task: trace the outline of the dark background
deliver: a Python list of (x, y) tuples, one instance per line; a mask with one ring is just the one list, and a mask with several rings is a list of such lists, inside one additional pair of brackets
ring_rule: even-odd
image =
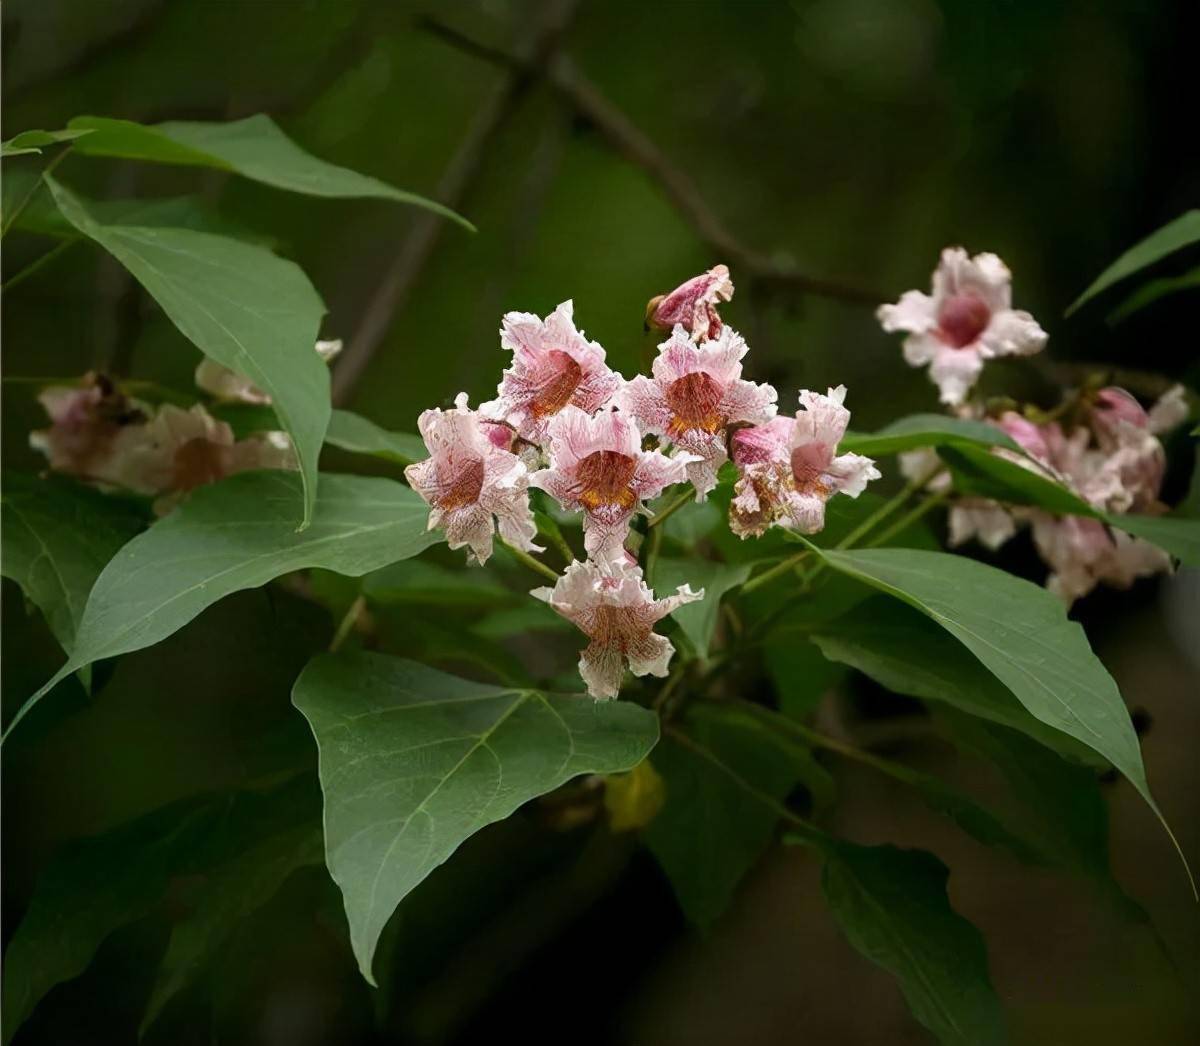
[[(545, 311), (573, 297), (578, 321), (628, 376), (654, 344), (640, 329), (645, 300), (721, 260), (730, 263), (739, 292), (725, 314), (752, 344), (748, 375), (793, 390), (845, 382), (858, 430), (936, 405), (936, 393), (862, 304), (750, 278), (755, 263), (830, 280), (880, 302), (925, 284), (943, 245), (995, 251), (1013, 268), (1015, 299), (1050, 332), (1048, 356), (1196, 376), (1195, 302), (1181, 295), (1114, 327), (1099, 306), (1065, 322), (1062, 311), (1119, 252), (1200, 199), (1194, 127), (1196, 19), (1184, 5), (1132, 2), (869, 0), (579, 3), (557, 42), (586, 83), (642, 131), (675, 189), (689, 183), (735, 243), (716, 244), (657, 178), (544, 79), (546, 59), (525, 78), (429, 29), (428, 15), (505, 54), (528, 53), (557, 17), (540, 3), (266, 0), (10, 0), (4, 6), (3, 133), (62, 126), (73, 115), (222, 120), (267, 111), (311, 153), (431, 196), (457, 186), (456, 206), (480, 227), (474, 236), (392, 204), (295, 197), (214, 173), (68, 158), (58, 176), (97, 197), (201, 192), (229, 218), (261, 232), (307, 271), (330, 308), (323, 334), (362, 344), (373, 321), (382, 334), (346, 403), (384, 425), (412, 431), (417, 413), (465, 388), (474, 401), (491, 394), (502, 362), (495, 331), (504, 310)], [(666, 882), (645, 854), (591, 857), (589, 828), (546, 834), (527, 813), (479, 837), (405, 903), (396, 930), (396, 974), (381, 1003), (352, 972), (336, 893), (321, 868), (299, 874), (231, 948), (227, 964), (167, 1015), (147, 1043), (483, 1042), (502, 1037), (629, 1043), (926, 1042), (889, 978), (850, 951), (821, 907), (815, 865), (801, 853), (772, 853), (709, 938), (684, 927)], [(289, 727), (288, 687), (310, 651), (327, 643), (331, 620), (322, 608), (273, 590), (231, 597), (159, 647), (123, 658), (93, 704), (62, 687), (4, 753), (4, 910), (7, 937), (47, 859), (65, 839), (98, 831), (202, 789), (235, 786), (257, 768), (262, 739)], [(1115, 872), (1154, 917), (1180, 966), (1172, 976), (1145, 932), (1111, 920), (1065, 876), (1033, 872), (968, 840), (874, 777), (838, 765), (840, 829), (855, 840), (929, 846), (952, 866), (951, 899), (988, 937), (994, 980), (1023, 1043), (1195, 1042), (1200, 916), (1165, 838), (1127, 784), (1111, 785)], [(1200, 589), (1195, 573), (1092, 596), (1076, 610), (1133, 707), (1150, 713), (1144, 748), (1153, 787), (1194, 863), (1200, 862), (1197, 631)], [(79, 245), (3, 299), (5, 378), (71, 376), (97, 366), (187, 390), (198, 355), (108, 258)], [(86, 976), (52, 993), (20, 1042), (131, 1042), (169, 923), (157, 916), (111, 938)], [(4, 582), (4, 707), (16, 707), (62, 657), (45, 628)], [(30, 385), (4, 385), (5, 467), (36, 469), (25, 435), (42, 421)], [(892, 741), (894, 754), (952, 778), (968, 772), (917, 733)], [(1001, 364), (987, 382), (1053, 403), (1043, 379)], [(1173, 441), (1168, 496), (1179, 497), (1192, 467), (1186, 439)], [(47, 247), (15, 234), (4, 243), (9, 274)], [(875, 694), (843, 698), (859, 715)], [(1027, 550), (1015, 549), (1017, 566), (1037, 570)]]

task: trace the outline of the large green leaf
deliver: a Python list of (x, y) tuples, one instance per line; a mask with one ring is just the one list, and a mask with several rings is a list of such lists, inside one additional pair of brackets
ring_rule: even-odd
[(839, 445), (839, 449), (874, 456), (886, 455), (923, 447), (935, 447), (964, 444), (987, 447), (1000, 446), (1017, 452), (1021, 449), (1001, 428), (982, 422), (936, 414), (918, 414), (899, 419), (873, 434), (847, 433)]
[(975, 1046), (1006, 1042), (1004, 1014), (990, 980), (985, 942), (977, 929), (950, 906), (946, 891), (948, 868), (931, 853), (885, 846), (862, 846), (832, 840), (818, 847), (824, 856), (822, 883), (828, 906), (851, 944), (861, 954), (896, 977), (914, 1016), (944, 1044)]
[(73, 654), (60, 671), (21, 708), (8, 728), (9, 733), (35, 702), (70, 673), (96, 660), (142, 649), (169, 636), (225, 595), (262, 585), (284, 573), (315, 566), (355, 577), (418, 553), (439, 539), (438, 533), (426, 531), (427, 507), (411, 489), (386, 478), (325, 475), (310, 528), (297, 533), (292, 512), (300, 483), (293, 473), (252, 471), (195, 491), (186, 503), (122, 548), (99, 576), (83, 613)]
[(511, 814), (519, 806), (582, 773), (615, 773), (631, 769), (645, 757), (658, 738), (657, 717), (632, 703), (486, 686), (443, 674), (416, 663), (368, 653), (319, 656), (307, 666), (295, 685), (292, 700), (309, 721), (317, 742), (324, 801), (327, 864), (343, 894), (353, 949), (364, 977), (373, 984), (372, 961), (379, 936), (398, 903), (472, 833)]
[(17, 474), (5, 474), (0, 495), (4, 518), (1, 530), (0, 573), (19, 584), (27, 598), (42, 611), (51, 630), (68, 655), (72, 650), (86, 600), (98, 575), (118, 550), (144, 526), (145, 520), (132, 504), (75, 483), (55, 479), (41, 480)]
[(992, 567), (961, 556), (916, 550), (891, 548), (853, 551), (818, 550), (829, 565), (917, 608), (953, 635), (1038, 719), (1091, 747), (1125, 775), (1159, 818), (1178, 849), (1176, 840), (1151, 794), (1135, 732), (1115, 682), (1092, 651), (1081, 625), (1068, 619), (1061, 601), (1043, 588)]
[(1088, 301), (1129, 276), (1160, 261), (1176, 251), (1200, 242), (1200, 210), (1191, 210), (1156, 231), (1119, 256), (1080, 296), (1067, 310), (1066, 315), (1070, 315)]
[(721, 600), (726, 593), (742, 584), (750, 574), (750, 563), (728, 564), (697, 557), (688, 559), (661, 557), (654, 562), (651, 583), (657, 594), (661, 597), (675, 592), (680, 585), (689, 584), (694, 591), (704, 590), (704, 598), (679, 608), (672, 615), (701, 658), (707, 658), (710, 646), (719, 618)]
[(422, 439), (414, 434), (392, 432), (383, 428), (366, 418), (352, 412), (343, 410), (333, 410), (325, 437), (326, 442), (343, 450), (380, 457), (404, 465), (427, 458), (429, 453)]
[(42, 149), (52, 145), (77, 139), (91, 132), (87, 129), (82, 128), (55, 131), (29, 130), (20, 133), (8, 140), (0, 143), (0, 157), (9, 157), (33, 153), (41, 153)]
[(230, 171), (280, 189), (322, 197), (355, 198), (379, 198), (421, 207), (450, 219), (473, 231), (475, 227), (450, 209), (418, 195), (395, 188), (375, 178), (322, 161), (299, 148), (267, 115), (259, 114), (234, 122), (194, 122), (174, 121), (148, 126), (125, 120), (88, 116), (75, 117), (68, 123), (72, 131), (91, 131), (85, 141), (77, 142), (76, 149), (84, 154), (110, 156), (170, 164), (201, 166)]
[(742, 879), (765, 851), (774, 835), (779, 816), (761, 797), (780, 803), (802, 777), (818, 805), (825, 805), (832, 797), (833, 782), (811, 756), (798, 752), (758, 722), (709, 702), (691, 707), (684, 722), (678, 725), (655, 751), (651, 762), (665, 782), (666, 796), (664, 806), (645, 831), (646, 842), (669, 879), (684, 914), (694, 924), (708, 928), (723, 914)]
[(303, 520), (310, 523), (316, 498), (318, 460), (330, 413), (328, 368), (313, 350), (325, 306), (300, 268), (259, 246), (191, 230), (104, 224), (83, 202), (48, 175), (46, 181), (62, 214), (80, 231), (108, 250), (139, 280), (183, 334), (212, 359), (246, 376), (271, 396), (281, 425), (292, 436), (303, 478)]
[(821, 628), (812, 638), (825, 657), (858, 670), (894, 693), (953, 706), (967, 713), (1017, 730), (1078, 762), (1107, 766), (1089, 747), (1033, 716), (1005, 685), (984, 666), (962, 643), (924, 614), (897, 600), (877, 595), (859, 606), (854, 613)]

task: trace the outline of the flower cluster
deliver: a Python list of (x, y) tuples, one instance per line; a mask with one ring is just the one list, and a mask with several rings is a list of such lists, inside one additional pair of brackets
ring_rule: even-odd
[[(1024, 454), (998, 448), (994, 453), (1057, 480), (1099, 512), (1157, 514), (1166, 510), (1159, 500), (1166, 457), (1158, 435), (1181, 423), (1188, 414), (1181, 385), (1172, 389), (1148, 411), (1128, 392), (1115, 386), (1083, 394), (1071, 405), (1071, 426), (1030, 409), (1027, 414), (1008, 409), (991, 418), (983, 401), (968, 399), (986, 361), (1003, 355), (1027, 355), (1040, 351), (1047, 337), (1029, 313), (1012, 310), (1009, 269), (993, 254), (968, 255), (962, 248), (947, 248), (933, 277), (933, 295), (909, 290), (894, 304), (880, 306), (877, 315), (885, 331), (907, 330), (903, 355), (912, 366), (929, 365), (931, 378), (939, 387), (941, 398), (958, 416), (991, 423), (1015, 440)], [(967, 496), (954, 501), (949, 511), (949, 544), (954, 547), (974, 539), (995, 551), (1028, 524), (1037, 550), (1050, 571), (1046, 585), (1069, 605), (1102, 582), (1125, 589), (1136, 579), (1171, 569), (1170, 557), (1155, 546), (1108, 527), (1098, 519), (1075, 516), (1058, 517), (1046, 511)], [(937, 454), (927, 448), (901, 455), (900, 470), (911, 479), (936, 473)], [(949, 491), (952, 482), (944, 470), (929, 482), (930, 490)]]
[(649, 302), (646, 327), (667, 331), (649, 374), (627, 380), (607, 365), (605, 349), (575, 326), (572, 302), (563, 303), (544, 319), (525, 313), (508, 313), (501, 322), (500, 343), (513, 356), (499, 383), (497, 398), (470, 410), (462, 393), (451, 410), (430, 409), (418, 421), (430, 457), (405, 470), (410, 484), (430, 506), (429, 526), (444, 529), (450, 548), (468, 547), (468, 557), (482, 564), (492, 554), (494, 533), (521, 553), (539, 551), (529, 491), (543, 490), (565, 511), (581, 513), (587, 560), (571, 562), (553, 587), (533, 592), (589, 637), (578, 667), (592, 696), (616, 697), (626, 664), (637, 675), (665, 676), (674, 648), (668, 639), (653, 632), (654, 624), (680, 606), (704, 597), (686, 585), (662, 599), (647, 586), (631, 544), (632, 523), (669, 487), (686, 483), (700, 502), (716, 489), (721, 468), (732, 459), (737, 471), (728, 520), (743, 539), (774, 525), (812, 534), (823, 527), (825, 501), (838, 492), (856, 496), (879, 474), (869, 459), (836, 451), (849, 419), (842, 386), (823, 395), (803, 390), (795, 418), (777, 417), (777, 390), (742, 378), (742, 362), (748, 350), (741, 336), (722, 322), (717, 305), (732, 299), (734, 289), (727, 267), (720, 265)]
[[(193, 489), (240, 472), (258, 469), (295, 469), (297, 463), (290, 439), (283, 431), (261, 431), (238, 440), (228, 423), (214, 417), (203, 403), (185, 409), (167, 402), (156, 407), (128, 397), (104, 376), (88, 374), (79, 387), (55, 386), (44, 389), (39, 398), (51, 421), (49, 428), (30, 433), (30, 445), (45, 455), (51, 469), (108, 488), (121, 489), (153, 498), (156, 514), (165, 514)], [(271, 399), (243, 376), (206, 358), (196, 369), (196, 385), (219, 401), (268, 406)], [(341, 349), (341, 341), (318, 342), (315, 349), (326, 361)]]

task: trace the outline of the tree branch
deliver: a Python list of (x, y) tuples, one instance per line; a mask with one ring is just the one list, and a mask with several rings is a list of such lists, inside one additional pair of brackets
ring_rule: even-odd
[(766, 286), (827, 297), (859, 304), (875, 305), (888, 297), (869, 289), (830, 280), (808, 276), (773, 262), (770, 258), (746, 246), (725, 227), (688, 174), (661, 151), (653, 140), (605, 97), (568, 57), (560, 54), (543, 63), (483, 44), (432, 18), (422, 18), (417, 25), (460, 50), (488, 62), (528, 76), (542, 76), (572, 107), (576, 113), (590, 122), (619, 154), (648, 174), (711, 250), (751, 279)]

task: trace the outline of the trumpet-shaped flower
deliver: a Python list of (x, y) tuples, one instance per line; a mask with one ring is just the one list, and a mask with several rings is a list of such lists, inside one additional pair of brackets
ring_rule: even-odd
[(548, 431), (550, 466), (531, 475), (530, 485), (546, 491), (568, 510), (582, 510), (585, 546), (589, 555), (606, 562), (621, 555), (632, 517), (644, 501), (658, 496), (667, 486), (686, 480), (686, 469), (694, 456), (682, 452), (670, 458), (658, 451), (643, 451), (637, 427), (631, 416), (610, 408), (592, 417), (578, 407), (567, 406), (551, 421)]
[(806, 534), (819, 532), (824, 526), (825, 503), (837, 492), (857, 498), (868, 482), (881, 476), (872, 459), (853, 453), (837, 455), (837, 447), (848, 425), (850, 413), (843, 405), (846, 389), (840, 385), (823, 395), (803, 389), (800, 394), (801, 409), (794, 418), (780, 417), (762, 426), (738, 430), (733, 437), (733, 460), (740, 470), (730, 508), (730, 528), (741, 537), (760, 536), (772, 524)]
[(727, 267), (721, 263), (705, 273), (690, 279), (668, 294), (655, 297), (648, 304), (646, 312), (646, 327), (669, 331), (681, 325), (692, 339), (701, 341), (718, 337), (722, 329), (722, 322), (716, 307), (722, 301), (730, 301), (734, 293), (734, 287)]
[(452, 410), (431, 409), (422, 413), (417, 424), (431, 457), (407, 467), (404, 473), (413, 489), (430, 505), (429, 528), (442, 527), (451, 550), (468, 546), (468, 556), (483, 564), (490, 556), (497, 524), (502, 539), (523, 550), (539, 550), (534, 543), (536, 528), (528, 499), (529, 472), (517, 456), (493, 441), (486, 421), (468, 407), (466, 393), (459, 394)]
[(559, 305), (545, 320), (528, 313), (510, 312), (502, 319), (501, 346), (513, 353), (513, 364), (504, 371), (496, 400), (481, 405), (480, 411), (491, 420), (509, 422), (522, 438), (536, 444), (544, 444), (550, 420), (570, 404), (592, 415), (608, 404), (620, 388), (623, 379), (605, 364), (605, 350), (597, 343), (589, 340), (574, 326), (572, 302), (568, 301)]
[(669, 640), (653, 632), (655, 623), (682, 605), (704, 598), (704, 591), (694, 592), (686, 585), (679, 587), (674, 596), (658, 599), (643, 580), (641, 569), (620, 559), (602, 568), (593, 561), (573, 562), (552, 588), (540, 588), (531, 593), (578, 627), (590, 640), (579, 661), (579, 670), (591, 697), (612, 698), (618, 695), (626, 661), (635, 675), (665, 676), (674, 648)]
[(700, 501), (716, 485), (718, 468), (727, 460), (726, 429), (730, 423), (765, 424), (775, 416), (777, 394), (773, 386), (742, 380), (742, 360), (748, 350), (742, 338), (727, 326), (716, 337), (695, 345), (681, 326), (675, 326), (671, 337), (660, 345), (650, 378), (640, 375), (627, 382), (617, 401), (637, 422), (643, 434), (657, 434), (697, 459), (687, 466), (687, 478), (693, 483)]
[(962, 248), (946, 248), (934, 276), (931, 296), (915, 290), (904, 293), (897, 303), (881, 305), (876, 314), (886, 332), (903, 331), (910, 332), (904, 342), (904, 357), (911, 366), (928, 366), (943, 403), (954, 405), (962, 403), (971, 387), (975, 384), (986, 360), (1006, 355), (1029, 355), (1042, 350), (1048, 337), (1028, 312), (1011, 309), (1011, 272), (995, 254), (986, 253), (970, 258)]
[[(271, 397), (243, 375), (205, 356), (197, 366), (194, 377), (197, 387), (222, 402), (237, 402), (258, 405), (268, 405), (272, 403)], [(339, 340), (318, 340), (315, 344), (315, 350), (322, 360), (329, 362), (341, 352), (344, 343)]]

